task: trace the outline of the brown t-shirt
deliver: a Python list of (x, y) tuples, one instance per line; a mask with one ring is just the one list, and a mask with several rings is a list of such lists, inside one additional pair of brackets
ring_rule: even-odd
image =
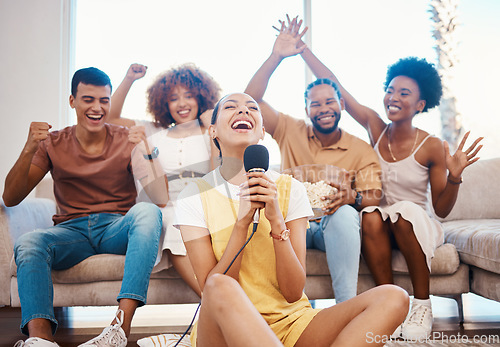
[(54, 182), (54, 193), (59, 209), (59, 213), (53, 216), (54, 224), (95, 213), (115, 213), (124, 214), (134, 205), (137, 194), (131, 167), (131, 153), (134, 145), (128, 141), (128, 129), (118, 126), (106, 124), (107, 137), (103, 151), (97, 155), (91, 155), (85, 152), (80, 145), (75, 135), (75, 126), (70, 126), (58, 131), (51, 132), (48, 138), (40, 143), (39, 147), (33, 158), (32, 163), (43, 170), (51, 172)]
[(380, 179), (381, 171), (380, 165), (376, 153), (370, 145), (364, 141), (342, 130), (342, 134), (340, 139), (337, 143), (324, 148), (318, 138), (314, 135), (313, 126), (302, 120), (280, 113), (278, 123), (273, 135), (279, 146), (282, 160), (281, 168), (284, 170), (296, 166), (310, 164), (324, 164), (333, 165), (349, 171), (353, 184), (353, 188), (359, 191), (373, 190), (382, 188)]

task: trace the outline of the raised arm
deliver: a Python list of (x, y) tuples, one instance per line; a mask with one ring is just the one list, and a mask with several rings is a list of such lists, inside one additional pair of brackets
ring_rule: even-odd
[(20, 203), (33, 189), (37, 185), (47, 172), (37, 166), (32, 164), (32, 160), (38, 148), (41, 141), (47, 139), (51, 125), (45, 122), (32, 122), (31, 124), (27, 141), (18, 159), (6, 177), (3, 195), (4, 204), (7, 206), (14, 206)]
[(280, 32), (274, 44), (271, 54), (254, 75), (246, 87), (245, 92), (254, 98), (259, 104), (264, 122), (264, 126), (269, 134), (273, 135), (278, 122), (279, 113), (263, 100), (264, 95), (268, 85), (271, 76), (284, 58), (298, 54), (304, 50), (305, 46), (297, 47), (298, 43), (307, 30), (307, 27), (301, 32), (299, 32), (302, 21), (297, 22), (297, 17), (290, 21), (287, 15), (288, 22), (287, 26), (284, 21), (280, 21), (281, 25)]
[(110, 123), (127, 126), (128, 127), (135, 125), (135, 121), (131, 120), (132, 119), (121, 118), (121, 114), (126, 97), (132, 85), (136, 80), (141, 78), (145, 75), (148, 67), (140, 64), (131, 64), (123, 80), (113, 94), (111, 100), (111, 107), (108, 118), (108, 122)]
[(481, 137), (475, 140), (471, 146), (466, 150), (462, 150), (470, 133), (468, 131), (464, 136), (453, 156), (450, 154), (448, 142), (441, 142), (438, 138), (433, 138), (428, 150), (431, 154), (430, 181), (433, 206), (437, 216), (444, 218), (450, 213), (454, 206), (458, 195), (458, 191), (462, 180), (462, 174), (464, 169), (478, 160), (477, 154), (482, 147), (479, 143), (483, 138)]
[[(159, 161), (152, 152), (154, 148), (148, 142), (145, 134), (145, 130), (144, 126), (132, 126), (129, 131), (129, 141), (137, 145), (132, 152), (132, 168), (135, 180), (140, 182), (145, 192), (151, 201), (153, 203), (160, 207), (166, 207), (169, 198), (168, 193), (168, 180)], [(151, 157), (148, 161), (147, 156)]]
[(366, 129), (371, 139), (373, 146), (386, 125), (386, 124), (374, 110), (359, 103), (341, 84), (335, 74), (318, 59), (308, 47), (301, 54), (301, 56), (317, 78), (326, 78), (330, 79), (336, 83), (340, 89), (342, 97), (344, 100), (347, 112), (361, 125)]

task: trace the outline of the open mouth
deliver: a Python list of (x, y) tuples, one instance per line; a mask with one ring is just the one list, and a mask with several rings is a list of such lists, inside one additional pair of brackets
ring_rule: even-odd
[(185, 110), (181, 110), (177, 112), (180, 116), (185, 116), (189, 114), (190, 112), (190, 110), (188, 109), (183, 109)]
[(399, 107), (392, 105), (388, 105), (387, 109), (392, 112), (396, 112), (400, 110), (400, 107)]
[(253, 129), (253, 126), (251, 122), (247, 120), (236, 120), (231, 126), (232, 129), (239, 130), (249, 130)]
[(325, 121), (334, 120), (332, 119), (336, 118), (336, 114), (322, 114), (316, 117), (316, 121)]
[(103, 117), (103, 115), (102, 114), (98, 115), (94, 114), (87, 114), (86, 117), (93, 121), (100, 121)]

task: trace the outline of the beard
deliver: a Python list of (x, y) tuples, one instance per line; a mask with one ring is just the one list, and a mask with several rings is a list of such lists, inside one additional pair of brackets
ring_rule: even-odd
[(324, 127), (317, 123), (317, 122), (314, 117), (311, 120), (313, 127), (319, 132), (323, 134), (330, 134), (337, 130), (341, 115), (336, 113), (335, 112), (334, 117), (336, 117), (335, 123), (332, 126), (328, 127)]

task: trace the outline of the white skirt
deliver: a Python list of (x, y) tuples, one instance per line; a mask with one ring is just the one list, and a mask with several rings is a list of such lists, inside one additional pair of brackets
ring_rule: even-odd
[(411, 223), (416, 237), (426, 258), (427, 265), (430, 272), (431, 268), (431, 260), (437, 247), (438, 247), (444, 243), (444, 232), (441, 223), (435, 219), (429, 216), (427, 212), (420, 206), (410, 201), (401, 201), (389, 206), (368, 206), (361, 211), (361, 218), (364, 213), (374, 212), (375, 210), (379, 211), (384, 221), (390, 218), (391, 223), (395, 223), (400, 216), (405, 220)]
[(174, 222), (175, 210), (174, 205), (170, 200), (166, 207), (161, 208), (162, 216), (162, 228), (156, 262), (152, 272), (155, 273), (171, 267), (172, 265), (171, 261), (168, 256), (167, 250), (170, 250), (171, 254), (185, 256), (187, 253), (182, 238), (181, 234), (179, 229), (175, 228), (172, 224)]

